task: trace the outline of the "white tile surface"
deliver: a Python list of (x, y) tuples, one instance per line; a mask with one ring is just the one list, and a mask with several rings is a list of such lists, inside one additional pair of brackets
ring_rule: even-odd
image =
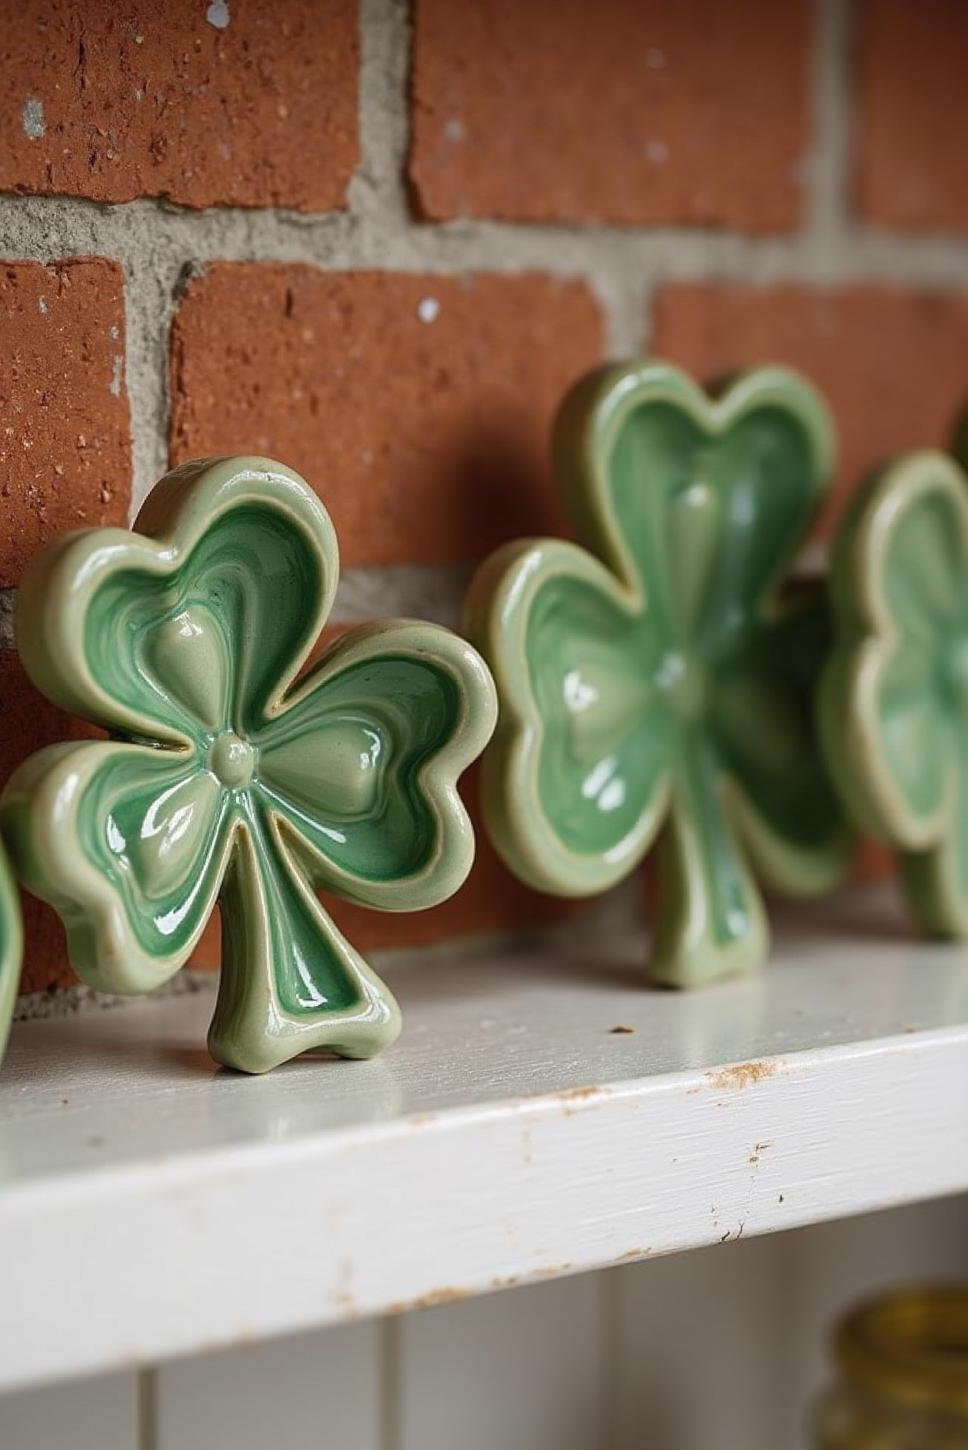
[(400, 1321), (400, 1394), (397, 1442), (391, 1450), (567, 1450), (599, 1450), (603, 1410), (602, 1339), (602, 1277), (588, 1275), (494, 1295), (411, 1315)]
[(371, 1322), (274, 1340), (259, 1345), (173, 1362), (158, 1369), (156, 1388), (157, 1430), (151, 1450), (298, 1450), (381, 1450), (380, 1325)]

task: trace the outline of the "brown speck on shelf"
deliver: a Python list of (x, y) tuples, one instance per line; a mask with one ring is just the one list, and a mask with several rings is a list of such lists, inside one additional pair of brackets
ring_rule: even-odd
[(610, 1029), (610, 1035), (634, 1035), (636, 1030), (634, 1027), (623, 1025), (618, 1025)]
[(104, 1146), (104, 1138), (98, 1135), (90, 1136), (87, 1141), (89, 1147), (94, 1148), (98, 1148)]

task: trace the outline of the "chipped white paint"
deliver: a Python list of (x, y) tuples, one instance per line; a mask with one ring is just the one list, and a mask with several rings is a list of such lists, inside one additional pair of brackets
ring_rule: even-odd
[(109, 385), (109, 392), (116, 397), (120, 396), (122, 388), (123, 358), (121, 354), (116, 354), (113, 359), (112, 366), (112, 375)]
[(422, 323), (430, 324), (437, 320), (441, 310), (441, 304), (435, 296), (428, 296), (421, 299), (418, 305), (417, 311), (419, 319)]
[(209, 24), (219, 30), (226, 29), (230, 23), (230, 12), (227, 0), (212, 0), (206, 11), (206, 19)]
[[(831, 1324), (847, 1305), (904, 1277), (911, 1283), (963, 1278), (968, 1270), (968, 1198), (950, 1198), (757, 1239), (540, 1284), (382, 1321), (364, 1321), (172, 1362), (154, 1369), (0, 1395), (0, 1444), (10, 1450), (180, 1450), (264, 1450), (268, 1443), (309, 1450), (575, 1450), (642, 1450), (645, 1426), (649, 1450), (802, 1450), (807, 1407), (830, 1372), (825, 1349)], [(702, 1394), (696, 1395), (696, 1364), (702, 1365)]]
[(49, 311), (49, 306), (44, 296), (40, 296), (38, 299), (38, 312), (42, 315), (46, 315)]
[(29, 97), (24, 100), (21, 110), (22, 125), (25, 135), (31, 140), (39, 140), (45, 135), (46, 127), (43, 104), (40, 100), (34, 97)]
[(657, 139), (649, 139), (646, 144), (646, 152), (647, 158), (652, 165), (659, 166), (664, 165), (669, 155), (669, 146), (664, 142)]
[[(502, 952), (454, 964), (451, 951), (392, 977), (408, 1030), (388, 1055), (370, 1063), (296, 1062), (261, 1080), (219, 1073), (202, 1048), (212, 997), (203, 993), (73, 1019), (15, 1025), (0, 1087), (0, 1273), (6, 1311), (0, 1324), (0, 1387), (107, 1369), (230, 1342), (468, 1296), (524, 1282), (767, 1232), (968, 1188), (968, 957), (964, 948), (911, 943), (881, 897), (860, 896), (789, 916), (778, 930), (773, 963), (762, 976), (691, 995), (646, 992), (641, 985), (642, 941), (610, 934), (544, 955)], [(267, 1224), (285, 1224), (286, 1248), (254, 1284), (245, 1267), (265, 1261)]]
[(451, 143), (458, 143), (464, 140), (466, 135), (465, 127), (461, 118), (457, 116), (452, 116), (445, 122), (443, 130), (444, 139)]
[[(832, 1324), (849, 1306), (891, 1285), (964, 1279), (968, 1269), (968, 1198), (957, 1197), (811, 1226), (795, 1232), (635, 1265), (609, 1276), (615, 1305), (609, 1340), (615, 1394), (610, 1432), (600, 1443), (615, 1450), (807, 1450), (807, 1413), (819, 1389), (831, 1376), (828, 1344)], [(696, 1393), (700, 1365), (702, 1393)]]

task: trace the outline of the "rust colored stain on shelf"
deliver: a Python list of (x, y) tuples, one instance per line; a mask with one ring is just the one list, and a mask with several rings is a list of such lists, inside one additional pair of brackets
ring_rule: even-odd
[(596, 1085), (586, 1085), (562, 1091), (553, 1095), (553, 1100), (562, 1104), (566, 1116), (578, 1111), (581, 1106), (600, 1097), (605, 1093), (603, 1087)]
[(391, 1315), (401, 1315), (412, 1311), (436, 1308), (459, 1302), (474, 1296), (478, 1292), (473, 1289), (446, 1286), (431, 1290), (415, 1299), (406, 1301), (396, 1301), (387, 1306), (384, 1312)]
[(779, 1059), (767, 1059), (760, 1061), (754, 1061), (730, 1065), (704, 1074), (709, 1081), (716, 1089), (735, 1091), (741, 1090), (774, 1076), (779, 1070), (782, 1064)]

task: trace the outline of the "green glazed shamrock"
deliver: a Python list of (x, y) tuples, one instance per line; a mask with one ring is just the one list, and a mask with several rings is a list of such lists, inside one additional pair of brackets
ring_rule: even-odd
[(72, 965), (89, 984), (115, 992), (144, 994), (167, 980), (187, 961), (217, 900), (222, 914), (222, 972), (208, 1047), (218, 1062), (260, 1073), (310, 1048), (366, 1058), (392, 1042), (400, 1028), (394, 998), (335, 926), (314, 893), (318, 887), (356, 903), (392, 912), (430, 907), (456, 891), (473, 863), (473, 831), (456, 791), (456, 778), (487, 744), (496, 716), (493, 683), (474, 649), (442, 627), (401, 621), (362, 626), (347, 633), (298, 679), (332, 605), (338, 574), (337, 542), (327, 512), (299, 476), (271, 459), (205, 459), (170, 472), (152, 491), (137, 520), (138, 533), (103, 528), (63, 536), (35, 557), (19, 594), (16, 621), (19, 649), (33, 681), (55, 702), (111, 731), (112, 740), (49, 747), (28, 760), (7, 783), (0, 814), (16, 867), (30, 890), (53, 904), (65, 922)]
[(910, 905), (924, 928), (940, 935), (968, 938), (968, 478), (955, 462), (941, 454), (925, 452), (899, 459), (870, 480), (855, 498), (839, 529), (831, 569), (831, 588), (839, 642), (824, 672), (820, 695), (820, 721), (825, 753), (844, 800), (859, 827), (896, 848)]
[(5, 851), (0, 846), (0, 1063), (3, 1058), (15, 1003), (23, 950), (23, 927), (17, 890)]
[(793, 894), (820, 893), (840, 878), (850, 842), (813, 738), (812, 684), (826, 640), (826, 613), (821, 590), (780, 600), (780, 583), (824, 496), (832, 460), (831, 430), (823, 403), (801, 379), (775, 368), (749, 373), (714, 402), (671, 365), (647, 362), (610, 366), (583, 379), (565, 399), (555, 426), (553, 457), (582, 547), (558, 540), (526, 540), (504, 547), (482, 566), (468, 595), (467, 631), (493, 667), (501, 706), (497, 736), (485, 760), (486, 821), (500, 852), (522, 878), (540, 889), (571, 897), (600, 892), (629, 874), (660, 832), (661, 909), (650, 967), (654, 978), (678, 986), (701, 984), (760, 965), (768, 947), (765, 913), (750, 871), (754, 866), (768, 884)]

